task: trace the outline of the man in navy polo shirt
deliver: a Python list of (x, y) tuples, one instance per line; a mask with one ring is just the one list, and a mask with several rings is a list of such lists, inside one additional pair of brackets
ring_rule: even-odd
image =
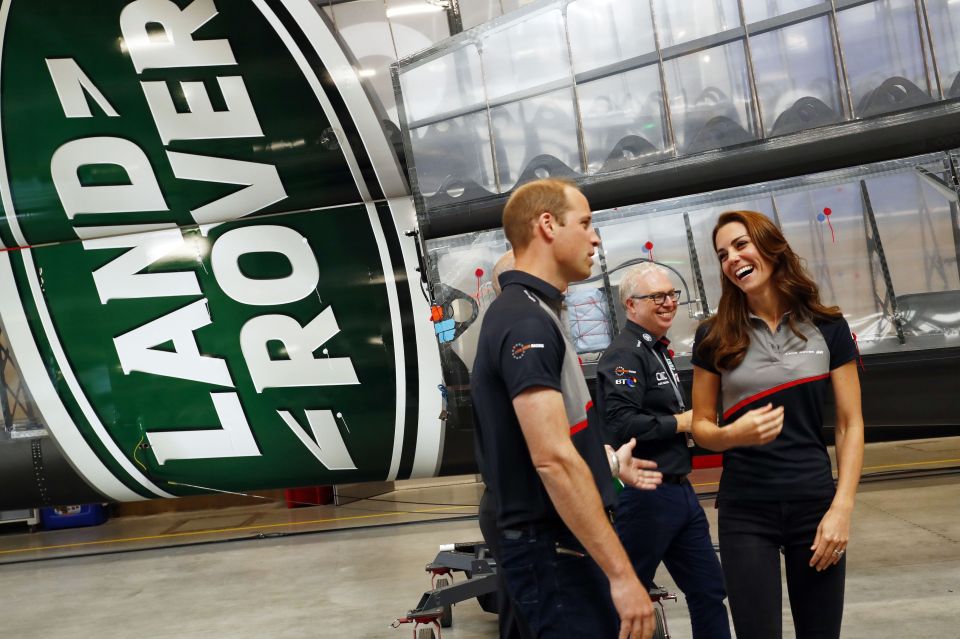
[(627, 487), (620, 495), (616, 513), (616, 529), (642, 583), (649, 588), (661, 560), (685, 596), (690, 614), (694, 639), (730, 639), (722, 570), (711, 540), (707, 519), (687, 476), (691, 469), (690, 434), (691, 418), (665, 337), (677, 312), (680, 291), (675, 289), (666, 269), (649, 261), (627, 269), (620, 283), (619, 296), (628, 320), (622, 333), (615, 338), (599, 360), (597, 378), (598, 411), (608, 438), (616, 443), (635, 438), (634, 455), (654, 460), (663, 474), (662, 484), (657, 491), (640, 491)]
[(471, 380), (479, 464), (484, 477), (497, 502), (497, 523), (502, 556), (500, 566), (518, 612), (538, 638), (583, 637), (650, 639), (654, 626), (653, 607), (611, 525), (607, 513), (615, 499), (611, 471), (577, 356), (560, 323), (561, 289), (590, 275), (599, 238), (593, 228), (589, 203), (571, 182), (549, 179), (532, 182), (516, 189), (504, 209), (503, 225), (515, 254), (515, 269), (500, 276), (502, 293), (490, 306), (483, 321)]

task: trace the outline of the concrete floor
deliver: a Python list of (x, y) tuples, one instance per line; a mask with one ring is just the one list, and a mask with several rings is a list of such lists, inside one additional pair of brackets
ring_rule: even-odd
[[(391, 494), (392, 502), (368, 502), (340, 508), (319, 507), (289, 511), (277, 504), (259, 504), (210, 512), (115, 519), (100, 527), (43, 533), (0, 532), (0, 592), (4, 592), (0, 628), (4, 637), (31, 638), (244, 638), (412, 637), (412, 627), (389, 628), (391, 622), (415, 606), (431, 581), (423, 569), (442, 543), (480, 539), (476, 520), (461, 518), (477, 500), (477, 486), (469, 479), (444, 478), (439, 486), (414, 482)], [(960, 474), (865, 483), (859, 493), (848, 557), (847, 601), (843, 637), (848, 638), (939, 637), (960, 638)], [(872, 446), (867, 457), (868, 469), (930, 467), (929, 461), (960, 459), (960, 439)], [(446, 639), (489, 639), (496, 636), (496, 620), (471, 599), (454, 607), (454, 626), (442, 633)], [(683, 598), (666, 604), (672, 638), (691, 637)], [(372, 521), (402, 521), (408, 523), (335, 530), (333, 526), (368, 524)], [(189, 541), (194, 544), (124, 552), (118, 550)], [(785, 638), (793, 636), (788, 607), (784, 615)], [(673, 583), (662, 570), (657, 582), (674, 591)], [(714, 528), (716, 510), (704, 503)], [(306, 531), (310, 534), (268, 535)]]

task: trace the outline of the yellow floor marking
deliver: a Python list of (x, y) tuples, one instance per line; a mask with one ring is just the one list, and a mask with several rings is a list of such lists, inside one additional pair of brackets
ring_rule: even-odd
[[(287, 522), (238, 527), (192, 531), (116, 539), (109, 539), (44, 546), (0, 550), (0, 555), (5, 555), (21, 553), (119, 543), (125, 543), (192, 536), (298, 526), (387, 517), (410, 514), (423, 514), (468, 508), (474, 510), (474, 506), (449, 506), (421, 510), (348, 516), (295, 522)], [(872, 466), (864, 467), (864, 472), (885, 469), (948, 463), (960, 463), (960, 458)], [(694, 487), (716, 486), (720, 482), (702, 482), (693, 484)]]
[[(863, 468), (864, 472), (877, 470), (881, 469), (900, 468), (933, 464), (956, 463), (960, 463), (960, 458), (956, 459), (933, 460), (920, 462), (914, 462), (895, 464), (891, 464), (871, 466), (867, 466)], [(711, 482), (693, 483), (694, 487), (712, 486), (720, 484), (716, 482)]]
[(449, 506), (422, 510), (347, 516), (297, 522), (287, 522), (237, 527), (191, 531), (115, 539), (109, 539), (53, 545), (4, 550), (0, 550), (0, 555), (58, 549), (70, 548), (117, 543), (123, 543), (199, 535), (256, 530), (261, 530), (269, 528), (288, 527), (384, 517), (412, 514), (421, 514), (467, 508), (475, 509), (475, 507), (461, 506)]

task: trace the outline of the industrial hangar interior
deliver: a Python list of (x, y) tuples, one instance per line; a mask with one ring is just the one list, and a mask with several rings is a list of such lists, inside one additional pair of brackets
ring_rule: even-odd
[[(646, 261), (663, 266), (680, 293), (669, 337), (681, 384), (690, 396), (694, 333), (717, 309), (723, 277), (710, 234), (720, 212), (745, 209), (765, 214), (802, 258), (825, 303), (839, 305), (856, 341), (866, 445), (847, 558), (843, 637), (956, 636), (960, 605), (960, 12), (956, 0), (116, 0), (92, 3), (4, 1), (0, 10), (0, 115), (2, 208), (0, 267), (0, 579), (7, 599), (0, 628), (9, 637), (399, 637), (496, 638), (496, 563), (484, 547), (477, 519), (483, 485), (474, 455), (474, 413), (470, 385), (483, 318), (494, 298), (493, 265), (510, 247), (501, 227), (502, 208), (516, 187), (541, 177), (569, 178), (589, 200), (599, 241), (591, 275), (564, 292), (569, 334), (593, 394), (599, 358), (628, 322), (617, 296), (626, 269)], [(662, 565), (657, 573), (659, 637), (692, 637), (685, 598)], [(691, 482), (716, 538), (721, 455), (694, 446)], [(833, 410), (828, 409), (823, 436), (835, 465)], [(783, 636), (795, 636), (785, 595)]]

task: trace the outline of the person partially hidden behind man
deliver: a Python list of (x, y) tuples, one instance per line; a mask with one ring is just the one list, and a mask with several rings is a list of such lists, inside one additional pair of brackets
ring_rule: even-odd
[(609, 439), (615, 442), (637, 439), (634, 455), (655, 461), (663, 475), (663, 484), (655, 491), (640, 491), (627, 487), (621, 492), (615, 516), (616, 530), (643, 585), (650, 587), (661, 560), (687, 599), (694, 639), (730, 638), (730, 634), (721, 566), (713, 549), (706, 516), (687, 477), (691, 469), (691, 452), (688, 446), (692, 420), (668, 346), (667, 333), (677, 312), (680, 291), (675, 289), (665, 268), (647, 261), (626, 270), (618, 291), (628, 319), (624, 331), (613, 340), (599, 361), (597, 380), (598, 409)]
[(490, 304), (482, 324), (471, 380), (478, 462), (482, 474), (497, 502), (497, 524), (501, 555), (499, 564), (516, 610), (536, 637), (651, 639), (654, 627), (653, 607), (612, 527), (607, 510), (614, 504), (615, 492), (602, 437), (576, 354), (565, 334), (559, 315), (562, 291), (569, 283), (589, 277), (599, 239), (592, 225), (592, 215), (586, 198), (568, 181), (550, 179), (531, 182), (516, 189), (504, 208), (504, 229), (515, 253), (515, 270), (500, 275), (501, 295)]

